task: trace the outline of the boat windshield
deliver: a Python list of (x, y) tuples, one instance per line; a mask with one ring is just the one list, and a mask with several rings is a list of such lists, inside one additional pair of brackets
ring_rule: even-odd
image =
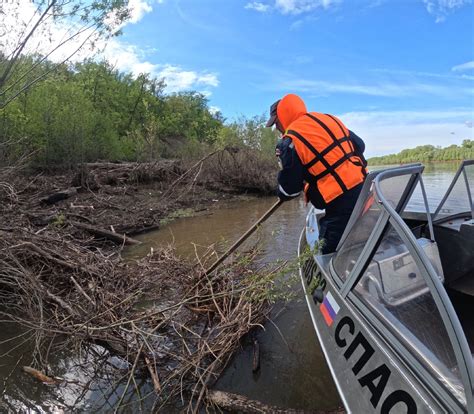
[[(363, 200), (358, 201), (359, 212), (355, 212), (358, 216), (349, 232), (347, 234), (333, 259), (333, 265), (337, 274), (343, 281), (347, 278), (361, 254), (369, 238), (381, 217), (382, 209), (380, 203), (375, 202), (376, 196), (374, 188), (367, 184), (364, 187), (365, 192), (360, 195)], [(407, 192), (412, 185), (415, 178), (409, 174), (403, 176), (395, 177), (391, 180), (383, 181), (382, 185), (388, 201), (392, 206), (399, 211), (403, 208), (409, 196)], [(370, 179), (371, 175), (367, 178)]]
[[(372, 311), (388, 330), (402, 342), (410, 353), (441, 383), (460, 401), (465, 404), (465, 398), (461, 375), (454, 350), (444, 323), (432, 294), (414, 257), (407, 246), (393, 226), (389, 225), (385, 232), (372, 260), (353, 290), (354, 294)], [(427, 248), (433, 245), (425, 239), (423, 247)]]
[(474, 188), (474, 160), (467, 160), (462, 163), (445, 195), (439, 205), (435, 213), (435, 219), (440, 219), (461, 213), (470, 212), (473, 219), (474, 219), (474, 208), (473, 204)]
[[(360, 307), (368, 319), (374, 319), (382, 334), (387, 331), (400, 343), (397, 350), (431, 373), (430, 378), (456, 398), (461, 404), (466, 405), (466, 397), (463, 384), (467, 375), (465, 365), (459, 363), (459, 344), (454, 345), (455, 331), (436, 286), (444, 279), (436, 241), (420, 237), (416, 238), (400, 217), (417, 184), (421, 183), (422, 165), (385, 171), (377, 176), (371, 186), (366, 186), (366, 192), (361, 194), (361, 208), (353, 213), (358, 216), (332, 260), (333, 270), (344, 281), (341, 290), (353, 294), (355, 304)], [(427, 203), (424, 193), (426, 214)]]

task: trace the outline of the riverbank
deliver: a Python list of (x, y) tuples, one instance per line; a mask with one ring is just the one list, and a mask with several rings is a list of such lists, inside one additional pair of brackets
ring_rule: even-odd
[[(181, 161), (166, 160), (150, 164), (124, 163), (100, 163), (86, 164), (81, 170), (68, 173), (49, 175), (44, 173), (32, 174), (14, 174), (3, 180), (0, 190), (0, 197), (3, 202), (2, 209), (3, 221), (18, 227), (31, 225), (37, 230), (52, 223), (59, 225), (68, 224), (76, 237), (85, 229), (75, 229), (73, 223), (81, 222), (129, 236), (158, 228), (162, 222), (186, 214), (191, 214), (219, 206), (218, 201), (237, 200), (241, 198), (266, 195), (270, 192), (267, 184), (259, 191), (254, 187), (249, 189), (209, 178), (209, 173), (202, 177), (197, 176), (196, 168), (189, 174), (189, 168)], [(189, 176), (182, 179), (185, 174)]]
[[(141, 400), (136, 378), (145, 376), (155, 396), (152, 406), (157, 408), (181, 395), (181, 405), (193, 411), (205, 400), (207, 390), (238, 346), (240, 338), (263, 321), (270, 308), (267, 298), (280, 269), (259, 269), (258, 282), (252, 268), (252, 259), (256, 251), (248, 252), (211, 275), (205, 275), (206, 258), (196, 267), (175, 257), (172, 250), (159, 248), (138, 261), (123, 261), (120, 254), (125, 244), (136, 242), (133, 235), (158, 227), (165, 220), (218, 207), (222, 201), (236, 201), (249, 196), (240, 184), (235, 186), (214, 178), (201, 161), (190, 166), (176, 161), (164, 161), (151, 164), (124, 164), (96, 163), (70, 174), (50, 175), (42, 174), (26, 175), (16, 171), (2, 171), (1, 190), (0, 305), (2, 320), (22, 327), (22, 338), (34, 342), (31, 355), (22, 355), (9, 376), (40, 372), (31, 381), (49, 382), (58, 387), (82, 388), (83, 401), (62, 408), (78, 410), (86, 402), (90, 384), (108, 381), (121, 384), (120, 393), (113, 398), (113, 406), (119, 406), (133, 394)], [(59, 347), (98, 356), (93, 362), (88, 358), (85, 364), (98, 373), (86, 382), (74, 379), (75, 370), (56, 370), (50, 360)], [(7, 409), (14, 409), (11, 400), (1, 402)], [(248, 190), (255, 195), (255, 187)]]
[(405, 149), (398, 153), (369, 158), (368, 161), (369, 166), (384, 165), (396, 165), (407, 164), (415, 162), (430, 163), (438, 163), (455, 162), (459, 163), (463, 160), (474, 158), (474, 141), (465, 138), (459, 146), (454, 144), (443, 148), (438, 146), (428, 145), (423, 145), (409, 149)]

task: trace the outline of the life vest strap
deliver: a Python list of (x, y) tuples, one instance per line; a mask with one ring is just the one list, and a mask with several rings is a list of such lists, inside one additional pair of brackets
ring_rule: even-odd
[[(329, 145), (326, 149), (320, 152), (320, 153), (323, 157), (329, 153), (331, 151), (337, 146), (338, 146), (337, 143), (333, 142), (333, 143)], [(304, 163), (304, 167), (308, 168), (308, 169), (315, 165), (319, 160), (318, 158), (314, 158), (313, 160), (305, 164)], [(338, 139), (339, 143), (343, 144), (341, 143), (348, 141), (350, 144), (350, 140), (348, 137), (344, 137), (340, 139)], [(351, 148), (353, 148), (352, 145)]]
[[(305, 144), (310, 151), (315, 155), (315, 159), (323, 164), (325, 168), (324, 172), (318, 175), (318, 177), (324, 174), (324, 175), (331, 174), (343, 191), (343, 192), (347, 192), (347, 188), (340, 176), (339, 176), (335, 170), (335, 168), (343, 163), (347, 158), (348, 154), (344, 152), (344, 156), (331, 166), (329, 163), (315, 147), (305, 138), (298, 132), (293, 130), (289, 130), (286, 134), (293, 136), (298, 139)], [(315, 185), (317, 180), (317, 179), (313, 180)], [(311, 178), (316, 176), (311, 175)]]
[(329, 114), (324, 114), (327, 116), (328, 116), (338, 125), (342, 132), (344, 136), (344, 137), (348, 138), (348, 136), (345, 131), (344, 129), (338, 120), (333, 116)]
[[(345, 155), (347, 154), (341, 144), (342, 141), (337, 139), (335, 135), (325, 123), (313, 115), (309, 113), (305, 114), (319, 124), (327, 133), (331, 137), (333, 141), (333, 146), (338, 146)], [(366, 178), (367, 172), (363, 160), (358, 156), (354, 152), (354, 148), (353, 143), (349, 139), (349, 144), (351, 148), (352, 152), (351, 157), (347, 158), (351, 163), (361, 168), (362, 173)], [(338, 125), (342, 132), (345, 138), (350, 138), (346, 134), (342, 126), (335, 117), (329, 114), (325, 114), (328, 116)], [(360, 162), (356, 162), (351, 159), (352, 156), (359, 158)]]
[[(356, 157), (361, 161), (354, 161), (350, 160), (354, 165), (362, 167), (361, 168), (362, 174), (363, 174), (365, 178), (368, 174), (366, 169), (367, 165), (367, 162), (363, 154), (358, 154), (360, 155), (355, 154), (355, 158)], [(343, 133), (345, 137), (349, 138), (341, 124), (337, 118), (329, 114), (325, 114), (328, 116), (337, 124)], [(355, 149), (352, 140), (348, 139), (352, 152), (355, 152)], [(340, 142), (342, 142), (341, 139)]]
[[(352, 156), (354, 156), (354, 153), (349, 153), (345, 155), (332, 165), (331, 168), (335, 170), (337, 168), (341, 165)], [(321, 173), (312, 177), (314, 177), (316, 181), (322, 178), (328, 174), (329, 172), (330, 171), (326, 170)]]
[[(344, 155), (348, 154), (346, 152), (339, 141), (329, 127), (322, 121), (316, 117), (309, 113), (305, 114), (321, 126), (333, 141), (334, 144), (340, 148)], [(346, 135), (343, 130), (343, 134), (345, 138), (347, 136)], [(343, 128), (338, 124), (341, 129)]]

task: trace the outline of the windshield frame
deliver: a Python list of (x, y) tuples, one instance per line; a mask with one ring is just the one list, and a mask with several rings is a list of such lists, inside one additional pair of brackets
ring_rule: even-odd
[(467, 166), (474, 165), (474, 160), (464, 160), (459, 167), (448, 188), (448, 189), (440, 202), (433, 215), (433, 220), (443, 220), (450, 216), (442, 217), (438, 217), (438, 216), (449, 197), (457, 182), (461, 173), (463, 174), (467, 192), (468, 198), (469, 203), (471, 207), (471, 216), (474, 220), (474, 204), (469, 184), (469, 180), (466, 173), (465, 168)]

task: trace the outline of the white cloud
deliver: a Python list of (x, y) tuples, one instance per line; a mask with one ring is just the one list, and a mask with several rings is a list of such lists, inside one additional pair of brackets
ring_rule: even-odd
[(253, 3), (248, 3), (245, 5), (245, 9), (249, 9), (254, 10), (258, 12), (262, 12), (263, 13), (268, 11), (270, 7), (268, 4), (266, 4), (258, 2), (251, 2)]
[[(131, 73), (136, 76), (142, 73), (148, 73), (157, 78), (165, 78), (167, 92), (175, 92), (203, 87), (217, 87), (219, 82), (216, 74), (205, 71), (199, 72), (183, 69), (176, 65), (164, 64), (154, 64), (147, 60), (144, 52), (136, 46), (125, 43), (118, 38), (111, 38), (107, 42), (103, 39), (96, 39), (94, 52), (86, 39), (94, 34), (92, 29), (87, 29), (81, 34), (63, 45), (48, 57), (54, 62), (60, 62), (73, 55), (69, 61), (78, 62), (91, 57), (104, 58), (119, 70)], [(39, 16), (33, 2), (21, 1), (0, 3), (1, 9), (4, 13), (0, 28), (0, 50), (8, 55), (14, 50), (22, 31), (28, 32)], [(51, 52), (53, 48), (79, 30), (77, 23), (65, 22), (61, 23), (50, 21), (37, 31), (28, 43), (23, 53), (39, 53), (45, 55)], [(141, 20), (145, 14), (152, 11), (151, 2), (142, 0), (130, 0), (129, 5), (131, 12), (131, 19), (127, 22), (135, 23)]]
[(339, 0), (275, 0), (275, 7), (279, 10), (284, 14), (299, 14), (311, 11), (320, 8), (328, 9), (332, 5), (339, 3)]
[(465, 71), (474, 69), (474, 61), (470, 61), (456, 66), (455, 65), (452, 69), (452, 71)]
[(366, 142), (366, 153), (368, 157), (398, 152), (403, 149), (427, 144), (445, 146), (453, 144), (459, 144), (464, 139), (474, 139), (474, 129), (468, 127), (473, 123), (474, 114), (471, 109), (462, 109), (458, 110), (434, 111), (403, 111), (385, 112), (381, 111), (365, 112), (351, 112), (340, 115), (341, 120)]
[[(107, 61), (108, 61), (120, 70), (130, 72), (136, 76), (142, 73), (148, 73), (157, 78), (164, 78), (167, 92), (177, 92), (204, 87), (217, 87), (219, 83), (217, 74), (204, 71), (201, 72), (186, 70), (176, 65), (166, 64), (154, 64), (146, 60), (143, 52), (135, 46), (125, 44), (116, 39), (112, 39), (104, 50), (103, 55)], [(211, 94), (208, 90), (206, 93)]]
[[(25, 47), (23, 54), (36, 53), (47, 55), (56, 48), (57, 48), (48, 58), (55, 62), (60, 62), (73, 55), (76, 50), (80, 49), (71, 59), (71, 61), (79, 61), (91, 55), (93, 42), (97, 50), (102, 49), (105, 45), (104, 39), (99, 38), (93, 27), (86, 27), (79, 18), (54, 21), (50, 18), (46, 18), (35, 30)], [(0, 50), (8, 55), (15, 49), (20, 39), (33, 28), (40, 16), (40, 12), (32, 1), (5, 1), (0, 4), (0, 9), (3, 13), (0, 29)], [(152, 11), (150, 3), (143, 0), (129, 0), (130, 19), (119, 25), (115, 24), (116, 19), (114, 15), (110, 15), (106, 20), (106, 24), (110, 25), (114, 32), (129, 23), (137, 23), (148, 13)]]
[(219, 82), (216, 74), (203, 72), (202, 73), (184, 70), (178, 66), (168, 64), (163, 66), (157, 65), (154, 72), (157, 77), (164, 78), (168, 92), (177, 92), (185, 90), (193, 89), (200, 86), (210, 86), (215, 87), (219, 85)]
[(125, 44), (117, 39), (111, 39), (107, 44), (101, 54), (101, 56), (119, 70), (130, 72), (136, 76), (143, 73), (153, 73), (157, 66), (145, 60), (142, 52), (135, 46)]
[(312, 11), (318, 8), (328, 9), (330, 7), (340, 2), (340, 0), (275, 0), (275, 6), (277, 10), (284, 14), (299, 14)]
[[(24, 54), (33, 53), (37, 53), (45, 55), (51, 53), (49, 57), (52, 61), (59, 62), (64, 60), (76, 52), (75, 59), (80, 60), (90, 55), (91, 51), (90, 45), (92, 40), (97, 40), (97, 36), (93, 28), (84, 27), (80, 21), (53, 21), (50, 17), (46, 17), (41, 24), (37, 27), (28, 41), (23, 51)], [(0, 50), (8, 56), (15, 50), (20, 41), (24, 38), (25, 34), (30, 32), (38, 20), (40, 15), (39, 11), (33, 3), (28, 1), (20, 1), (18, 2), (2, 2), (1, 7), (3, 14), (1, 24), (4, 34), (0, 40)]]
[(136, 23), (142, 19), (144, 15), (151, 12), (152, 11), (152, 7), (147, 1), (139, 0), (129, 0), (130, 20), (131, 23)]
[[(138, 23), (147, 13), (151, 13), (153, 9), (151, 4), (146, 0), (128, 0), (128, 6), (129, 18), (121, 24), (115, 26), (115, 31), (122, 29), (128, 24), (132, 23), (133, 24)], [(116, 19), (116, 15), (111, 13), (106, 20), (106, 24), (113, 24), (114, 20)], [(162, 3), (162, 0), (157, 2)]]
[(422, 0), (428, 12), (433, 15), (436, 19), (436, 24), (444, 21), (449, 13), (466, 5), (471, 4), (471, 0)]
[(341, 93), (373, 96), (388, 97), (398, 97), (417, 96), (421, 94), (425, 94), (450, 97), (455, 93), (462, 94), (471, 94), (474, 92), (472, 88), (455, 88), (448, 86), (437, 85), (413, 81), (398, 82), (394, 81), (382, 81), (371, 84), (351, 83), (343, 83), (324, 81), (317, 81), (301, 79), (297, 80), (289, 80), (281, 82), (278, 87), (283, 90), (291, 90), (295, 92), (302, 92), (319, 96), (324, 96), (330, 94)]
[(210, 106), (209, 108), (209, 112), (214, 115), (222, 111), (221, 110), (219, 107), (215, 106)]
[(275, 0), (272, 6), (268, 4), (257, 1), (247, 3), (245, 6), (246, 9), (251, 9), (261, 13), (274, 9), (285, 15), (298, 15), (304, 13), (310, 12), (319, 8), (327, 9), (341, 2), (343, 0)]

